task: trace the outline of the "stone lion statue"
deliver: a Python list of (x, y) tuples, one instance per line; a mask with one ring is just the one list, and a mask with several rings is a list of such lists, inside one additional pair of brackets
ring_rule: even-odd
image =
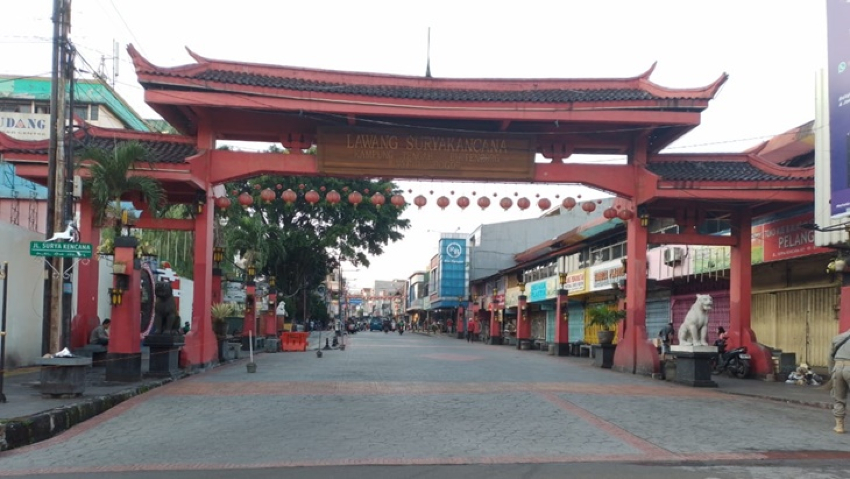
[(166, 281), (160, 281), (155, 284), (154, 294), (155, 298), (153, 325), (152, 333), (157, 334), (180, 334), (180, 319), (177, 313), (176, 303), (173, 294), (173, 290), (170, 282)]
[(680, 345), (707, 346), (708, 322), (708, 315), (713, 306), (713, 300), (710, 295), (697, 294), (695, 302), (687, 314), (679, 330), (678, 337)]

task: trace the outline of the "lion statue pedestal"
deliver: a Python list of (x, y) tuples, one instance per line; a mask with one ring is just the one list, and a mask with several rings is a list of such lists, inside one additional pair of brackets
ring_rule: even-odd
[(676, 345), (671, 347), (671, 354), (675, 357), (676, 369), (675, 382), (695, 387), (718, 387), (717, 383), (712, 380), (712, 375), (711, 360), (717, 355), (717, 346), (710, 346)]

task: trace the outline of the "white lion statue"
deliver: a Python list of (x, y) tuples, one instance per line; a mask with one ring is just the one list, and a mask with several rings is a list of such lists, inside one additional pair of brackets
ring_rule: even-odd
[(695, 302), (687, 314), (679, 330), (678, 337), (680, 345), (708, 346), (707, 338), (708, 330), (708, 314), (713, 306), (713, 301), (710, 295), (697, 294)]

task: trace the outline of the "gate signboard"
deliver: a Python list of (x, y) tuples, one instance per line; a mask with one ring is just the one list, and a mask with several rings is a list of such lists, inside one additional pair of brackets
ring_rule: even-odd
[(434, 132), (403, 129), (377, 130), (343, 127), (325, 127), (318, 130), (317, 150), (320, 173), (332, 176), (354, 175), (359, 176), (441, 178), (474, 178), (478, 180), (532, 180), (534, 169), (535, 142), (532, 136), (516, 136), (505, 134), (469, 134)]
[(86, 243), (68, 243), (41, 241), (32, 241), (30, 244), (30, 256), (43, 257), (80, 258), (86, 259), (92, 257), (93, 248), (92, 244)]

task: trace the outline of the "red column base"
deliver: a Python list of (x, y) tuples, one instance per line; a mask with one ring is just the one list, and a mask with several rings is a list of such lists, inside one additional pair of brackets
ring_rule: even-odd
[(613, 361), (612, 369), (616, 371), (650, 376), (654, 374), (660, 373), (660, 362), (657, 349), (649, 341), (637, 341), (635, 337), (640, 338), (646, 338), (645, 326), (635, 327), (634, 335), (629, 335), (618, 342)]
[(215, 336), (211, 330), (201, 334), (194, 329), (185, 335), (185, 344), (181, 349), (179, 355), (179, 363), (181, 368), (203, 367), (214, 362), (218, 362), (218, 343)]
[(774, 373), (774, 365), (771, 350), (766, 346), (757, 342), (755, 334), (752, 330), (747, 330), (743, 337), (738, 337), (733, 333), (730, 338), (727, 351), (742, 346), (746, 347), (748, 352), (751, 356), (751, 375), (761, 378)]

